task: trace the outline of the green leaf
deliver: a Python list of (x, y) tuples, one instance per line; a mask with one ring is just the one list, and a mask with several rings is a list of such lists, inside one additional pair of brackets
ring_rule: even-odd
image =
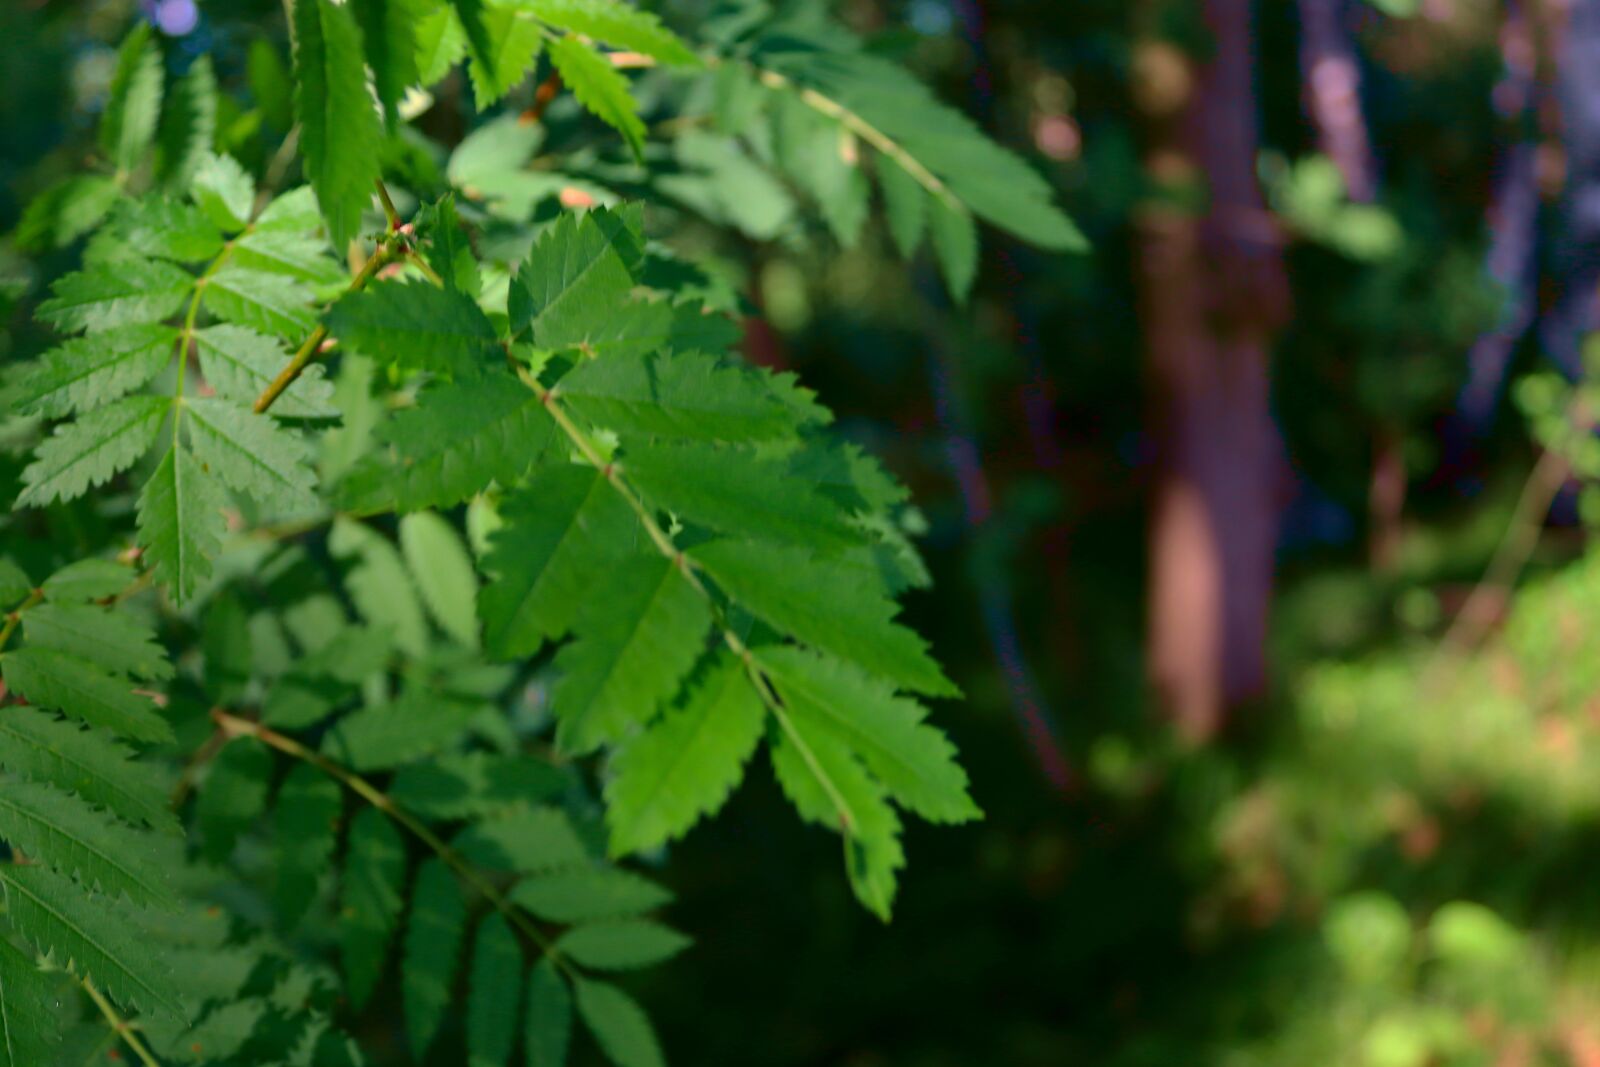
[(403, 901), (404, 847), (398, 832), (383, 814), (370, 807), (362, 809), (351, 822), (347, 849), (339, 930), (341, 952), (350, 1000), (357, 1009), (365, 1005), (377, 984)]
[(477, 578), (472, 559), (462, 538), (448, 522), (434, 512), (418, 512), (404, 516), (399, 523), (399, 539), (406, 562), (423, 602), (441, 629), (465, 647), (476, 648), (479, 642), (476, 612)]
[(420, 1063), (437, 1036), (438, 1029), (450, 1005), (466, 919), (466, 904), (455, 875), (439, 860), (431, 857), (418, 868), (406, 931), (401, 978), (408, 1041), (414, 1058)]
[(547, 956), (530, 970), (528, 977), (528, 1000), (524, 1036), (526, 1067), (565, 1067), (571, 1031), (572, 1013), (571, 997), (565, 982), (553, 961)]
[(933, 196), (930, 200), (928, 227), (933, 247), (947, 285), (957, 302), (963, 302), (970, 293), (977, 272), (978, 250), (978, 239), (976, 227), (970, 215), (952, 208), (941, 198)]
[(154, 195), (124, 202), (114, 214), (108, 229), (127, 251), (143, 256), (190, 263), (212, 259), (222, 250), (223, 240), (218, 228), (199, 207), (185, 201)]
[(556, 949), (580, 965), (601, 970), (629, 970), (653, 965), (672, 958), (692, 942), (679, 932), (659, 923), (642, 919), (630, 919), (620, 921), (585, 925), (571, 929), (556, 942)]
[(172, 360), (179, 331), (161, 324), (141, 324), (102, 331), (64, 341), (24, 370), (5, 391), (4, 401), (18, 412), (56, 418), (100, 407), (121, 397), (149, 381)]
[(345, 716), (325, 738), (322, 747), (324, 754), (359, 771), (387, 769), (417, 760), (437, 752), (459, 739), (469, 723), (482, 709), (482, 705), (422, 692), (410, 692), (389, 703), (371, 705)]
[(138, 835), (119, 825), (107, 815), (54, 788), (33, 782), (9, 781), (0, 792), (0, 837), (35, 861), (73, 878), (84, 886), (114, 897), (120, 893), (136, 903), (168, 905), (174, 901), (165, 871), (156, 866), (149, 854), (141, 851)]
[(740, 660), (723, 650), (690, 692), (682, 707), (670, 711), (622, 749), (614, 761), (614, 775), (606, 786), (606, 814), (610, 832), (610, 852), (615, 855), (650, 849), (682, 835), (701, 818), (715, 813), (724, 804), (761, 736), (765, 715), (763, 706)]
[(589, 856), (566, 814), (556, 808), (523, 806), (512, 810), (498, 818), (475, 824), (456, 839), (455, 848), (469, 862), (496, 870), (530, 873), (587, 865)]
[(313, 329), (316, 320), (310, 306), (313, 290), (294, 278), (281, 274), (229, 265), (209, 278), (205, 285), (203, 302), (206, 309), (225, 321), (277, 336), (300, 340)]
[(448, 0), (455, 14), (457, 28), (464, 38), (466, 46), (462, 53), (470, 52), (471, 58), (486, 69), (493, 69), (494, 45), (483, 0)]
[(350, 7), (359, 26), (367, 63), (372, 72), (374, 88), (391, 125), (398, 121), (397, 107), (408, 87), (418, 83), (416, 24), (424, 9), (419, 0), (350, 0)]
[(246, 495), (267, 507), (292, 512), (316, 508), (315, 475), (308, 466), (309, 449), (300, 438), (279, 427), (268, 417), (220, 399), (202, 398), (185, 400), (186, 424), (195, 453), (231, 488)]
[(899, 804), (935, 822), (963, 822), (982, 816), (968, 794), (966, 774), (955, 761), (955, 749), (941, 732), (921, 722), (926, 710), (913, 701), (895, 696), (892, 688), (839, 661), (796, 647), (761, 648), (757, 660), (771, 679), (791, 716), (826, 732), (850, 748), (885, 785)]
[(914, 632), (892, 621), (897, 607), (883, 592), (874, 574), (846, 559), (821, 559), (799, 548), (721, 540), (697, 545), (687, 553), (708, 571), (733, 599), (773, 627), (912, 690), (936, 696), (960, 694), (928, 654), (925, 643)]
[(586, 599), (595, 576), (608, 573), (617, 563), (640, 552), (640, 528), (635, 516), (599, 470), (574, 464), (562, 464), (538, 469), (526, 487), (506, 497), (500, 511), (505, 524), (496, 532), (483, 568), (492, 576), (480, 594), (479, 607), (486, 648), (497, 658), (531, 657), (544, 642), (563, 636)]
[(23, 778), (52, 784), (135, 824), (142, 822), (166, 834), (180, 833), (177, 819), (168, 808), (165, 777), (148, 764), (133, 762), (132, 753), (103, 731), (83, 728), (37, 709), (15, 705), (0, 717), (0, 766)]
[(517, 1028), (517, 1015), (521, 1000), (522, 956), (516, 938), (506, 920), (497, 912), (491, 912), (478, 927), (472, 954), (466, 1024), (469, 1067), (505, 1067), (509, 1059)]
[(253, 179), (231, 155), (206, 152), (196, 165), (188, 186), (191, 195), (211, 221), (226, 232), (236, 232), (245, 226), (251, 214), (255, 193)]
[(98, 267), (64, 275), (52, 285), (54, 297), (41, 303), (37, 312), (39, 318), (64, 332), (97, 331), (134, 324), (156, 322), (175, 314), (188, 296), (194, 280), (186, 271), (169, 263), (130, 256), (118, 259), (114, 267)]
[(51, 186), (41, 194), (34, 196), (24, 209), (14, 238), (19, 251), (35, 253), (63, 247), (98, 226), (123, 195), (120, 186), (110, 178), (91, 174), (70, 177)]
[(429, 637), (421, 603), (407, 574), (400, 554), (388, 540), (363, 524), (342, 518), (335, 521), (328, 548), (337, 558), (358, 560), (346, 575), (346, 586), (360, 615), (375, 627), (389, 630), (398, 646), (410, 655), (422, 656), (428, 647)]
[(1053, 188), (1031, 166), (984, 135), (967, 117), (939, 102), (903, 65), (867, 51), (834, 47), (837, 38), (823, 43), (815, 35), (793, 34), (767, 37), (760, 61), (840, 104), (893, 141), (946, 187), (953, 198), (981, 217), (1038, 246), (1054, 250), (1084, 250), (1088, 244), (1072, 221), (1053, 204)]
[(592, 423), (617, 430), (658, 437), (706, 440), (755, 441), (788, 437), (805, 423), (825, 420), (810, 418), (788, 406), (768, 387), (772, 376), (743, 367), (723, 364), (713, 356), (696, 351), (633, 359), (585, 360), (560, 380), (557, 389), (565, 405)]
[(583, 754), (622, 737), (631, 725), (649, 722), (662, 702), (671, 696), (703, 650), (712, 615), (704, 597), (692, 587), (676, 563), (662, 555), (640, 556), (615, 567), (595, 588), (574, 619), (575, 640), (560, 650), (554, 663), (560, 674), (551, 702), (558, 721), (557, 748), (566, 754)]
[(151, 448), (171, 403), (166, 397), (132, 396), (81, 416), (77, 421), (56, 426), (53, 435), (39, 444), (34, 461), (23, 472), (24, 489), (16, 501), (18, 507), (43, 506), (57, 500), (66, 501), (76, 498), (94, 486), (104, 484), (121, 471), (127, 469)]
[(23, 648), (6, 652), (0, 660), (7, 686), (37, 706), (62, 711), (93, 726), (101, 726), (136, 740), (151, 741), (172, 740), (171, 726), (158, 713), (149, 697), (134, 692), (134, 683), (105, 674), (86, 661), (53, 650), (38, 648)]
[[(466, 232), (459, 219), (453, 195), (447, 194), (436, 202), (425, 204), (420, 208), (414, 224), (417, 237), (422, 244), (427, 261), (443, 279), (446, 286), (456, 289), (470, 297), (476, 296), (482, 287), (478, 265)], [(452, 163), (460, 152), (460, 146), (452, 156)]]
[(151, 628), (128, 614), (80, 604), (43, 603), (22, 614), (23, 632), (29, 647), (41, 647), (84, 658), (107, 672), (133, 675), (138, 678), (164, 680), (172, 677), (173, 671)]
[(668, 66), (699, 67), (702, 61), (673, 32), (662, 26), (654, 14), (615, 0), (513, 0), (516, 6), (532, 12), (539, 20), (557, 28), (594, 40), (610, 47), (645, 54)]
[(670, 902), (673, 894), (657, 884), (631, 872), (612, 868), (597, 868), (559, 872), (527, 878), (517, 884), (510, 894), (511, 900), (549, 922), (570, 923), (609, 919), (632, 918)]
[(90, 558), (77, 561), (62, 568), (47, 578), (42, 587), (47, 599), (56, 602), (65, 603), (104, 599), (120, 592), (133, 581), (131, 568), (109, 560)]
[(544, 38), (538, 24), (507, 8), (494, 8), (485, 13), (483, 20), (488, 40), (488, 51), (476, 51), (467, 67), (477, 108), (480, 112), (499, 100), (523, 80), (536, 62)]
[(225, 526), (223, 490), (187, 449), (173, 445), (139, 495), (137, 529), (157, 581), (167, 585), (175, 603), (184, 603), (212, 570), (211, 560), (218, 554)]
[(615, 211), (600, 207), (583, 214), (563, 213), (541, 235), (518, 272), (508, 298), (511, 326), (514, 336), (530, 330), (533, 343), (541, 348), (554, 349), (584, 345), (595, 332), (606, 330), (617, 306), (628, 298), (643, 264), (643, 242), (638, 209)]
[(162, 952), (156, 951), (127, 913), (77, 891), (69, 880), (42, 867), (0, 866), (0, 883), (5, 889), (6, 917), (25, 940), (76, 975), (92, 980), (117, 1003), (155, 1015), (183, 1019), (186, 1014)]
[(161, 108), (163, 81), (161, 58), (149, 23), (141, 20), (125, 39), (120, 49), (99, 131), (100, 146), (119, 172), (126, 173), (135, 169), (153, 140)]
[(595, 1038), (601, 1049), (616, 1067), (665, 1067), (665, 1061), (653, 1029), (645, 1012), (633, 999), (616, 987), (607, 983), (586, 979), (574, 979), (578, 1014)]
[[(203, 376), (220, 397), (245, 405), (251, 404), (288, 364), (289, 355), (280, 341), (242, 326), (232, 325), (215, 325), (194, 332), (193, 338)], [(271, 409), (274, 416), (293, 418), (331, 418), (339, 414), (331, 402), (333, 390), (319, 365), (312, 364), (283, 393)]]
[(493, 362), (497, 339), (492, 323), (473, 300), (462, 293), (421, 282), (381, 281), (362, 290), (349, 293), (329, 310), (327, 321), (331, 333), (350, 349), (403, 369), (469, 376), (487, 369)]
[[(898, 872), (906, 863), (899, 839), (900, 821), (886, 799), (884, 786), (870, 777), (847, 748), (830, 736), (795, 724), (792, 733), (785, 731), (771, 747), (772, 764), (780, 785), (803, 819), (845, 834), (847, 874), (858, 900), (886, 922), (890, 919)], [(794, 734), (803, 739), (804, 747), (796, 742)]]
[(370, 204), (380, 166), (381, 124), (367, 87), (361, 33), (348, 8), (323, 0), (294, 0), (294, 60), (296, 79), (296, 114), (301, 126), (301, 146), (308, 178), (315, 191), (335, 249), (343, 249), (360, 228), (362, 214)]
[(565, 790), (570, 783), (566, 772), (532, 757), (501, 756), (479, 751), (443, 755), (436, 759), (399, 769), (389, 788), (390, 797), (407, 810), (430, 819), (468, 819), (495, 813), (524, 802), (554, 797)]
[(855, 242), (868, 213), (869, 185), (858, 164), (859, 146), (854, 136), (835, 120), (822, 115), (794, 94), (780, 95), (775, 125), (777, 156), (780, 164), (801, 187), (815, 198), (830, 229), (840, 244), (850, 248)]
[(58, 1020), (52, 1008), (59, 995), (58, 984), (40, 970), (33, 958), (14, 947), (8, 940), (0, 939), (0, 1067), (31, 1067), (56, 1062), (55, 1049), (59, 1043)]
[(550, 57), (563, 81), (587, 110), (621, 133), (636, 158), (642, 158), (645, 128), (625, 77), (591, 47), (573, 37), (565, 36), (554, 40), (549, 47)]
[(340, 786), (321, 771), (307, 764), (297, 764), (289, 772), (279, 789), (273, 811), (275, 861), (273, 865), (273, 904), (282, 923), (289, 928), (297, 926), (314, 898), (320, 881), (327, 870), (336, 846), (342, 799)]
[(505, 371), (497, 369), (481, 377), (436, 385), (421, 392), (415, 407), (402, 410), (379, 428), (378, 436), (392, 447), (398, 462), (392, 465), (370, 457), (352, 472), (343, 488), (347, 506), (362, 510), (391, 508), (401, 511), (456, 504), (487, 489), (493, 483), (512, 487), (551, 447), (561, 433), (537, 395)]
[(784, 462), (747, 451), (693, 443), (656, 445), (627, 452), (622, 473), (649, 501), (679, 518), (725, 534), (818, 548), (841, 547), (862, 541), (860, 533), (848, 523), (846, 513), (807, 482), (792, 474)]
[(203, 53), (194, 59), (185, 75), (177, 81), (167, 99), (157, 136), (157, 173), (167, 187), (179, 191), (186, 190), (211, 147), (216, 132), (217, 88), (211, 57)]
[(246, 60), (248, 85), (252, 96), (259, 107), (268, 126), (277, 131), (288, 131), (294, 123), (292, 79), (287, 65), (278, 50), (264, 38), (257, 37), (251, 41)]
[(914, 255), (923, 238), (927, 223), (929, 197), (926, 191), (899, 163), (889, 156), (880, 154), (877, 158), (877, 177), (883, 194), (889, 231), (901, 255), (909, 260)]
[(456, 13), (450, 7), (441, 5), (427, 14), (416, 23), (417, 48), (417, 62), (421, 84), (430, 87), (440, 80), (466, 56), (468, 47), (466, 35)]
[(266, 809), (273, 765), (272, 756), (263, 746), (247, 741), (227, 745), (213, 763), (200, 789), (196, 809), (196, 820), (203, 834), (203, 854), (214, 863), (220, 863), (231, 857), (240, 836), (254, 825)]

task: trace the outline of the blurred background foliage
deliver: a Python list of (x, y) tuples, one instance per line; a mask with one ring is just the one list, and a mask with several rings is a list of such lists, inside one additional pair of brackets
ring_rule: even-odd
[[(1474, 343), (1504, 318), (1508, 295), (1488, 267), (1499, 153), (1520, 136), (1539, 144), (1538, 227), (1561, 228), (1561, 136), (1517, 129), (1498, 104), (1507, 6), (1487, 0), (1426, 0), (1340, 6), (1362, 73), (1360, 102), (1380, 179), (1371, 196), (1356, 197), (1308, 124), (1300, 4), (1256, 4), (1253, 83), (1263, 139), (1256, 170), (1282, 244), (1294, 313), (1271, 347), (1272, 406), (1287, 459), (1266, 687), (1203, 744), (1178, 740), (1145, 679), (1146, 543), (1154, 463), (1136, 263), (1140, 213), (1205, 192), (1152, 179), (1140, 147), (1150, 99), (1192, 91), (1184, 60), (1212, 47), (1200, 3), (1082, 0), (845, 0), (834, 13), (1033, 161), (1095, 244), (1089, 255), (1046, 255), (988, 233), (976, 292), (966, 308), (952, 308), (926, 253), (908, 272), (877, 225), (846, 252), (792, 186), (707, 132), (740, 108), (735, 88), (698, 90), (653, 132), (648, 176), (598, 149), (560, 175), (541, 164), (542, 139), (579, 137), (575, 110), (558, 98), (538, 126), (517, 122), (534, 82), (483, 116), (453, 80), (389, 148), (388, 167), (417, 193), (456, 188), (483, 242), (513, 242), (531, 220), (650, 184), (684, 211), (661, 230), (721, 266), (707, 290), (746, 311), (749, 356), (795, 370), (913, 489), (935, 584), (910, 609), (969, 696), (941, 718), (959, 743), (988, 816), (980, 825), (910, 831), (911, 866), (894, 923), (884, 928), (849, 899), (829, 839), (780, 816), (777, 789), (757, 773), (725, 814), (659, 860), (697, 947), (641, 989), (679, 1063), (895, 1067), (1216, 1064), (1220, 1067), (1600, 1065), (1600, 737), (1600, 562), (1583, 531), (1600, 509), (1577, 482), (1600, 476), (1588, 391), (1552, 369), (1535, 334), (1517, 339), (1490, 418), (1465, 419), (1458, 405)], [(31, 199), (79, 166), (105, 95), (118, 39), (134, 16), (155, 19), (175, 70), (207, 51), (227, 92), (215, 140), (257, 174), (269, 172), (290, 122), (286, 30), (277, 0), (12, 0), (0, 6), (0, 232), (13, 232)], [(0, 245), (7, 359), (35, 355), (43, 342), (26, 309), (69, 252), (24, 260), (14, 236)], [(660, 5), (691, 39), (718, 26), (705, 2)], [(1375, 468), (1398, 462), (1399, 508), (1373, 508)]]

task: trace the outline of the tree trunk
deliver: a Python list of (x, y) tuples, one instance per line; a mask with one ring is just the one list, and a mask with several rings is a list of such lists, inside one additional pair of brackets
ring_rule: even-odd
[(1154, 183), (1176, 189), (1203, 183), (1207, 212), (1202, 216), (1173, 207), (1151, 208), (1141, 218), (1140, 267), (1152, 420), (1160, 464), (1151, 519), (1148, 666), (1164, 708), (1185, 738), (1203, 741), (1218, 731), (1228, 705), (1261, 692), (1266, 680), (1265, 640), (1278, 518), (1285, 480), (1281, 447), (1270, 410), (1268, 364), (1270, 341), (1288, 306), (1277, 232), (1264, 207), (1254, 174), (1257, 140), (1251, 7), (1248, 0), (1206, 0), (1203, 11), (1215, 43), (1208, 63), (1199, 66), (1158, 44), (1141, 50), (1139, 101), (1151, 123), (1145, 166)]

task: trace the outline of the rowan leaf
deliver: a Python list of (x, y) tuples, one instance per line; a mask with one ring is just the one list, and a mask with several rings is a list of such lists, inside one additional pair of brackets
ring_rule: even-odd
[(460, 292), (419, 282), (382, 281), (346, 295), (328, 311), (328, 329), (348, 348), (402, 369), (468, 376), (486, 371), (493, 363), (497, 339), (493, 324), (473, 300)]
[(594, 40), (610, 47), (643, 54), (669, 66), (699, 67), (702, 63), (677, 35), (663, 26), (654, 14), (615, 0), (513, 0), (516, 6), (531, 13), (545, 24)]
[(129, 172), (136, 168), (152, 143), (161, 109), (163, 82), (161, 59), (150, 23), (140, 20), (119, 48), (117, 65), (112, 77), (106, 106), (101, 118), (99, 140), (101, 148), (119, 172)]
[(130, 615), (89, 605), (50, 602), (35, 606), (22, 615), (23, 634), (29, 647), (47, 648), (91, 661), (108, 673), (125, 674), (144, 679), (166, 680), (172, 677), (173, 670), (150, 628)]
[(673, 895), (659, 885), (631, 872), (613, 868), (594, 868), (556, 872), (525, 878), (514, 887), (510, 895), (513, 901), (541, 918), (551, 922), (570, 923), (609, 919), (632, 918), (670, 902)]
[(53, 297), (39, 304), (38, 317), (65, 332), (109, 330), (114, 327), (157, 322), (176, 313), (190, 293), (194, 280), (188, 272), (172, 264), (129, 255), (118, 259), (114, 267), (98, 266), (65, 275), (52, 284)]
[(538, 24), (509, 8), (492, 8), (483, 14), (483, 23), (487, 34), (488, 51), (475, 51), (467, 67), (477, 109), (481, 112), (502, 98), (525, 78), (536, 62), (543, 42), (543, 34)]
[(776, 629), (910, 689), (932, 695), (959, 695), (928, 653), (924, 641), (913, 632), (893, 621), (897, 605), (883, 593), (874, 573), (848, 558), (821, 558), (800, 548), (718, 539), (694, 547), (688, 552), (736, 602)]
[(120, 1005), (180, 1020), (187, 1015), (165, 956), (140, 934), (140, 926), (125, 912), (74, 889), (71, 882), (62, 875), (38, 866), (7, 865), (0, 867), (0, 884), (4, 889), (7, 919), (26, 941), (81, 978), (90, 979)]
[(506, 497), (500, 509), (504, 524), (495, 535), (483, 564), (490, 577), (479, 596), (479, 614), (483, 621), (485, 647), (497, 658), (532, 656), (544, 643), (566, 634), (597, 575), (607, 573), (621, 561), (641, 552), (639, 523), (599, 469), (572, 464), (559, 464), (538, 469), (525, 487)]
[(375, 808), (363, 808), (351, 822), (343, 878), (339, 941), (350, 1000), (359, 1009), (372, 995), (384, 964), (403, 901), (404, 871), (404, 847), (400, 836), (388, 819)]
[(347, 477), (343, 492), (349, 506), (360, 509), (389, 508), (405, 511), (456, 504), (487, 489), (492, 483), (512, 487), (552, 446), (559, 432), (538, 396), (505, 371), (497, 369), (478, 378), (436, 385), (420, 392), (415, 407), (404, 409), (380, 426), (378, 435), (394, 452), (394, 463), (371, 456)]
[(675, 562), (661, 555), (639, 556), (616, 566), (600, 581), (574, 619), (575, 639), (559, 651), (554, 664), (561, 674), (551, 700), (558, 721), (557, 747), (566, 754), (585, 754), (605, 743), (621, 740), (630, 726), (650, 721), (663, 701), (671, 696), (703, 650), (711, 619), (709, 606)]
[(76, 880), (87, 889), (97, 890), (115, 898), (120, 893), (136, 904), (169, 906), (174, 901), (165, 871), (139, 845), (138, 835), (69, 794), (36, 782), (8, 781), (0, 792), (0, 837), (35, 861)]
[(306, 764), (299, 764), (290, 770), (279, 789), (273, 809), (274, 853), (272, 899), (280, 919), (289, 927), (297, 926), (310, 905), (335, 851), (342, 800), (340, 785), (319, 770)]
[(710, 354), (693, 351), (658, 355), (636, 360), (613, 359), (584, 361), (561, 379), (557, 387), (564, 404), (594, 425), (655, 437), (697, 440), (760, 441), (791, 436), (799, 427), (824, 420), (789, 406), (771, 387), (773, 376), (722, 362)]
[(60, 1041), (58, 1022), (51, 1007), (58, 995), (57, 982), (41, 971), (33, 958), (15, 947), (8, 940), (0, 939), (0, 1067), (30, 1067), (55, 1061), (55, 1050)]
[(625, 77), (593, 48), (572, 36), (563, 36), (551, 42), (549, 50), (551, 60), (564, 82), (584, 108), (620, 133), (636, 158), (642, 158), (645, 128), (638, 114), (638, 107)]
[(466, 919), (466, 904), (456, 877), (439, 859), (430, 858), (419, 867), (413, 888), (404, 944), (401, 978), (407, 1035), (413, 1056), (420, 1061), (430, 1049), (453, 998), (453, 983), (458, 966)]
[(479, 925), (472, 950), (466, 1023), (469, 1067), (505, 1067), (509, 1060), (517, 1029), (517, 1017), (522, 998), (522, 955), (515, 936), (505, 918), (497, 912), (490, 912)]
[(225, 526), (223, 489), (186, 448), (176, 445), (170, 448), (140, 494), (138, 506), (138, 533), (157, 580), (166, 585), (176, 603), (186, 602), (212, 570), (212, 561), (218, 553)]
[(955, 761), (955, 749), (942, 733), (924, 723), (925, 709), (913, 701), (896, 695), (891, 687), (838, 660), (794, 647), (761, 648), (756, 656), (791, 716), (831, 735), (855, 753), (901, 805), (934, 822), (965, 822), (982, 816), (968, 794), (966, 774)]
[(198, 398), (184, 401), (185, 424), (196, 455), (232, 489), (248, 496), (269, 508), (290, 512), (313, 509), (317, 506), (314, 492), (315, 476), (308, 466), (309, 450), (302, 440), (264, 416), (219, 398)]
[(524, 1034), (525, 1060), (527, 1067), (565, 1067), (570, 1040), (572, 1019), (572, 999), (565, 981), (552, 960), (547, 955), (530, 970), (528, 977), (528, 999)]
[(0, 717), (0, 765), (15, 775), (70, 791), (131, 823), (143, 823), (166, 834), (177, 834), (180, 826), (168, 806), (164, 776), (151, 765), (133, 761), (131, 752), (104, 730), (83, 728), (40, 709), (14, 706)]
[(543, 233), (518, 272), (509, 296), (509, 315), (514, 336), (528, 332), (535, 346), (553, 350), (585, 344), (595, 332), (606, 330), (618, 304), (626, 300), (635, 284), (643, 262), (643, 240), (638, 209), (613, 210), (598, 208), (583, 214), (564, 213)]
[(439, 627), (464, 647), (476, 648), (479, 643), (476, 609), (477, 579), (472, 559), (462, 538), (448, 522), (435, 513), (423, 511), (407, 515), (399, 523), (399, 539), (406, 563), (423, 602)]
[(580, 978), (574, 980), (577, 1012), (608, 1059), (618, 1067), (665, 1067), (665, 1060), (652, 1026), (645, 1012), (631, 997), (609, 983)]
[(296, 278), (282, 274), (229, 265), (211, 276), (204, 286), (203, 306), (222, 320), (261, 332), (298, 341), (314, 328), (315, 316), (310, 307), (312, 290)]
[(106, 483), (119, 472), (131, 466), (151, 448), (172, 403), (166, 397), (136, 396), (125, 398), (81, 416), (76, 421), (61, 424), (36, 448), (34, 461), (22, 472), (24, 488), (17, 498), (17, 506), (30, 507), (74, 499), (92, 487)]
[(209, 151), (216, 133), (217, 88), (213, 63), (209, 54), (196, 56), (185, 75), (176, 81), (167, 97), (157, 134), (157, 173), (168, 188), (181, 192), (188, 189), (192, 178)]
[(350, 0), (350, 8), (358, 25), (367, 63), (372, 72), (374, 89), (391, 126), (398, 121), (398, 105), (408, 88), (420, 80), (417, 64), (417, 42), (415, 26), (424, 9), (419, 0)]
[(725, 650), (717, 655), (679, 708), (669, 711), (621, 749), (614, 762), (613, 776), (605, 786), (611, 855), (648, 850), (680, 836), (702, 818), (714, 814), (726, 800), (762, 734), (764, 707), (742, 663)]
[(167, 365), (175, 354), (178, 331), (167, 325), (148, 323), (100, 331), (65, 341), (28, 366), (5, 390), (4, 401), (18, 412), (56, 418), (101, 407), (144, 385)]
[(675, 956), (691, 943), (689, 938), (665, 925), (646, 919), (628, 919), (617, 921), (582, 925), (569, 930), (556, 943), (556, 949), (580, 965), (600, 970), (629, 970), (658, 964)]
[(334, 248), (343, 248), (360, 228), (362, 215), (370, 204), (379, 170), (382, 125), (366, 84), (362, 35), (348, 7), (325, 0), (294, 0), (295, 111), (301, 127), (301, 146), (307, 173), (328, 227)]

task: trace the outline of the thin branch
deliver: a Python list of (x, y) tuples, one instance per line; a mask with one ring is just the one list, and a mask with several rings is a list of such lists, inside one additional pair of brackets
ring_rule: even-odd
[[(1549, 447), (1541, 454), (1523, 486), (1509, 524), (1484, 573), (1438, 643), (1422, 676), (1424, 688), (1433, 688), (1447, 662), (1475, 650), (1494, 622), (1497, 604), (1502, 602), (1537, 546), (1545, 516), (1572, 470), (1562, 451)], [(1574, 400), (1567, 411), (1568, 421), (1578, 437), (1591, 432), (1595, 423), (1580, 401)]]
[(376, 178), (374, 182), (381, 205), (391, 232), (398, 231), (402, 224), (400, 217), (387, 188), (381, 178)]
[(78, 979), (81, 985), (104, 1016), (114, 1032), (124, 1041), (146, 1067), (161, 1067), (160, 1063), (138, 1035), (131, 1023), (123, 1019), (111, 1002), (96, 988), (90, 979), (86, 977)]
[(0, 649), (4, 648), (11, 638), (21, 619), (22, 614), (42, 601), (44, 596), (43, 590), (36, 588), (29, 595), (18, 607), (7, 614), (5, 623), (0, 628)]
[[(254, 402), (252, 410), (258, 414), (265, 413), (289, 386), (293, 384), (320, 352), (324, 341), (328, 339), (328, 330), (325, 324), (319, 324), (295, 353), (289, 362)], [(396, 243), (385, 240), (380, 241), (379, 246), (347, 287), (346, 292), (360, 291), (383, 267), (403, 256)]]
[(290, 738), (253, 720), (233, 715), (221, 708), (212, 708), (210, 715), (226, 738), (250, 737), (286, 755), (315, 767), (344, 786), (414, 836), (477, 891), (560, 967), (570, 970), (570, 966), (548, 937), (483, 874), (439, 837), (427, 824), (402, 808), (389, 796), (362, 776)]

